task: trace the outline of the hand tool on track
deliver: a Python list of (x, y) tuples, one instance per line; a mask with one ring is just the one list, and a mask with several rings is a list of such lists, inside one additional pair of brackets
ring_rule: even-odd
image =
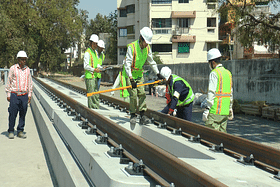
[[(88, 93), (87, 92), (87, 97), (89, 97), (93, 95), (103, 93), (110, 92), (118, 90), (129, 89), (127, 88), (132, 88), (131, 84), (130, 86), (120, 87), (118, 88), (105, 90), (96, 92)], [(149, 81), (148, 81), (145, 83), (137, 85), (137, 87), (149, 85), (156, 84), (162, 81), (163, 80), (158, 80), (153, 82)]]

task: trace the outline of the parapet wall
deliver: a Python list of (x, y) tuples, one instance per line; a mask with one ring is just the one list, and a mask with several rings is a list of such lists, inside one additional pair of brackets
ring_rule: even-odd
[[(280, 92), (280, 59), (258, 59), (254, 60), (250, 59), (251, 60), (239, 60), (223, 61), (222, 63), (225, 68), (229, 69), (232, 73), (233, 77), (233, 81), (234, 99), (239, 99), (243, 101), (266, 101), (266, 103), (280, 104), (280, 100), (279, 96)], [(159, 70), (164, 66), (168, 66), (172, 69), (172, 73), (182, 77), (189, 82), (195, 93), (203, 91), (206, 92), (208, 88), (208, 84), (210, 71), (208, 63), (189, 63), (187, 64), (159, 65), (158, 64)], [(151, 70), (150, 66), (145, 66), (145, 70)]]

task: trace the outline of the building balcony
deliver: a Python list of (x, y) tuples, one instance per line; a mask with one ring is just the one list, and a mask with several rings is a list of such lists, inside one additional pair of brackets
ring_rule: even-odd
[(172, 37), (172, 41), (173, 43), (186, 42), (195, 43), (196, 41), (196, 36), (190, 35), (183, 35), (177, 36), (179, 35), (173, 35)]
[(175, 29), (174, 29), (172, 33), (173, 35), (177, 35), (188, 34), (189, 32), (189, 28), (188, 27), (186, 28), (179, 27)]
[(154, 28), (152, 29), (153, 33), (154, 34), (172, 34), (172, 29), (170, 28)]
[(217, 0), (207, 0), (206, 3), (217, 3), (219, 1)]
[(196, 11), (172, 11), (171, 16), (171, 18), (195, 18), (196, 16)]

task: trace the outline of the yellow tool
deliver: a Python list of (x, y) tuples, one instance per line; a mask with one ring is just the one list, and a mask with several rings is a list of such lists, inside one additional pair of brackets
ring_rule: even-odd
[[(130, 86), (121, 87), (113, 89), (105, 90), (96, 92), (88, 93), (87, 92), (87, 97), (91, 96), (95, 94), (97, 94), (109, 92), (113, 91), (126, 89), (131, 88), (132, 88), (131, 84)], [(149, 83), (145, 83), (137, 85), (137, 87), (149, 85), (158, 83), (162, 81), (163, 80), (159, 80)]]

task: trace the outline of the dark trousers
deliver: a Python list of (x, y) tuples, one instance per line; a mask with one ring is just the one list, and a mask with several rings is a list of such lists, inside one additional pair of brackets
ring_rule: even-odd
[(17, 115), (19, 112), (19, 123), (17, 127), (17, 131), (20, 132), (20, 131), (24, 131), (25, 122), (25, 118), (27, 110), (28, 104), (28, 94), (21, 96), (17, 96), (17, 94), (13, 93), (11, 93), (10, 100), (10, 105), (8, 109), (9, 115), (9, 127), (8, 132), (14, 132), (14, 128)]
[[(192, 117), (192, 103), (189, 104), (182, 107), (176, 107), (177, 111), (176, 117), (190, 121), (191, 121)], [(161, 112), (167, 114), (169, 110), (169, 109), (170, 108), (168, 104)]]

